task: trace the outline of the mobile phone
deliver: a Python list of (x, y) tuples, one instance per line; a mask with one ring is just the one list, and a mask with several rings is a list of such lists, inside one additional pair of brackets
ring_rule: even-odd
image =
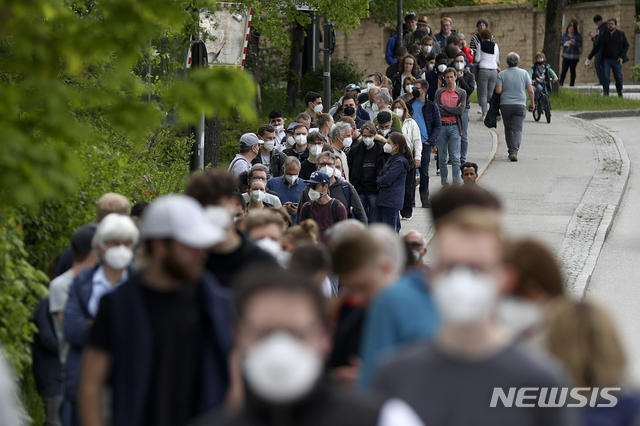
[(292, 206), (296, 208), (298, 207), (298, 203), (292, 203)]

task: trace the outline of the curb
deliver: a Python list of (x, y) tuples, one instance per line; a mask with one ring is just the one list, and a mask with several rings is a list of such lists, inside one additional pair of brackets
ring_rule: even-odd
[[(590, 123), (599, 128), (613, 138), (622, 161), (621, 173), (622, 179), (619, 180), (612, 189), (615, 199), (615, 204), (611, 204), (607, 205), (594, 237), (594, 241), (589, 250), (589, 254), (582, 269), (576, 278), (572, 294), (582, 300), (586, 295), (591, 278), (594, 271), (600, 254), (611, 229), (626, 189), (629, 178), (630, 170), (630, 161), (622, 140), (618, 136), (611, 133), (603, 127), (593, 123)], [(590, 112), (577, 114), (570, 116), (575, 119), (582, 120), (591, 120), (605, 118), (633, 117), (640, 116), (640, 110), (626, 110), (620, 111)]]

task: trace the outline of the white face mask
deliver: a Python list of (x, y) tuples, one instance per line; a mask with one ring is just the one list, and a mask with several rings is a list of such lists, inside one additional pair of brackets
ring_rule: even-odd
[(339, 180), (341, 180), (343, 175), (342, 176), (342, 171), (339, 169), (335, 168), (334, 171), (334, 177)]
[(313, 111), (316, 113), (321, 113), (323, 110), (323, 105), (321, 104), (317, 104), (319, 105), (315, 105)]
[(476, 323), (489, 314), (496, 304), (498, 296), (498, 289), (489, 276), (472, 272), (467, 268), (459, 267), (454, 269), (437, 279), (433, 286), (434, 300), (439, 311), (445, 320), (454, 324), (467, 325)]
[(429, 63), (428, 65), (428, 69), (431, 70), (433, 70), (435, 66), (435, 64), (433, 63)]
[(375, 102), (371, 104), (371, 107), (374, 112), (378, 112), (379, 111), (379, 107), (377, 103), (375, 103)]
[(369, 90), (376, 85), (373, 83), (366, 83), (367, 90), (368, 88)]
[(309, 148), (310, 155), (311, 155), (315, 157), (319, 155), (322, 151), (322, 145), (314, 145)]
[(444, 73), (444, 72), (447, 68), (447, 66), (443, 64), (439, 64), (437, 68), (440, 73)]
[(420, 260), (420, 253), (417, 251), (412, 249), (411, 252), (413, 257), (414, 263), (418, 263)]
[(330, 166), (322, 166), (319, 171), (324, 173), (328, 175), (329, 177), (333, 176), (334, 172), (334, 168)]
[(112, 268), (116, 270), (123, 270), (130, 264), (133, 259), (133, 251), (124, 245), (120, 245), (115, 247), (110, 248), (105, 251), (104, 260), (107, 265)]
[(465, 63), (463, 62), (455, 62), (455, 66), (456, 70), (460, 71), (464, 69), (465, 67)]
[(429, 53), (431, 52), (433, 47), (430, 45), (427, 45), (423, 46), (423, 51), (428, 54)]
[(271, 141), (265, 141), (263, 144), (263, 148), (266, 150), (270, 152), (274, 149), (275, 145), (275, 141), (273, 140), (269, 140)]
[(353, 141), (351, 137), (346, 137), (348, 138), (344, 138), (342, 142), (344, 148), (348, 148), (351, 147)]
[(394, 109), (394, 111), (398, 116), (402, 117), (404, 113), (404, 110), (401, 108), (398, 108)]
[(374, 137), (363, 137), (363, 141), (365, 145), (365, 146), (369, 147), (370, 146), (374, 143)]
[(293, 147), (295, 144), (295, 140), (293, 136), (288, 136), (287, 138), (287, 142), (289, 146)]
[(384, 136), (386, 137), (389, 133), (391, 129), (384, 129), (386, 130), (382, 130), (383, 137)]
[(285, 175), (285, 179), (288, 183), (292, 185), (297, 181), (298, 175)]
[(519, 297), (509, 297), (499, 302), (496, 314), (497, 319), (516, 336), (535, 327), (540, 324), (543, 316), (541, 309), (534, 303), (526, 299)]
[(231, 216), (229, 212), (226, 208), (218, 206), (209, 206), (205, 208), (205, 214), (210, 223), (223, 229), (227, 229), (231, 222)]
[(405, 87), (405, 92), (408, 93), (412, 93), (413, 89), (413, 85), (410, 84)]
[(250, 198), (253, 202), (257, 203), (261, 202), (265, 199), (266, 195), (267, 194), (263, 191), (259, 190), (254, 190), (250, 191)]
[(290, 403), (301, 399), (311, 391), (322, 373), (323, 365), (321, 356), (287, 332), (277, 331), (264, 338), (248, 351), (243, 361), (243, 372), (249, 386), (257, 396), (272, 403), (281, 404)]
[(274, 126), (274, 128), (277, 134), (278, 133), (279, 133), (283, 131), (284, 130), (284, 126), (282, 125), (276, 125), (278, 126)]
[(305, 145), (307, 142), (307, 136), (305, 135), (299, 135), (295, 136), (295, 143), (301, 146)]
[(384, 147), (383, 148), (384, 152), (388, 154), (391, 154), (393, 150), (393, 148), (391, 144), (385, 143)]
[(311, 188), (308, 194), (311, 201), (315, 201), (319, 199), (323, 194), (313, 188)]
[(272, 239), (267, 237), (268, 238), (263, 238), (257, 241), (256, 240), (256, 245), (266, 252), (271, 254), (272, 256), (276, 257), (281, 250), (281, 245), (277, 242)]

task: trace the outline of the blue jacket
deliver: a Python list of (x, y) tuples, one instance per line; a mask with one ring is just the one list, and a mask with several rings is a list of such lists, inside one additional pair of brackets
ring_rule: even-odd
[(398, 153), (389, 158), (383, 167), (377, 179), (377, 183), (379, 191), (376, 203), (376, 207), (384, 207), (393, 208), (399, 210), (403, 207), (405, 191), (405, 183), (408, 171), (410, 170), (410, 166), (408, 160), (402, 155)]
[(373, 300), (367, 311), (360, 346), (360, 352), (361, 366), (359, 386), (360, 390), (367, 390), (370, 386), (374, 376), (375, 370), (381, 359), (397, 350), (402, 346), (430, 338), (434, 335), (438, 324), (438, 315), (424, 275), (416, 271), (411, 271), (402, 275), (396, 283), (380, 292)]
[[(110, 375), (110, 381), (113, 391), (113, 426), (136, 426), (143, 423), (153, 364), (153, 350), (152, 333), (145, 307), (145, 301), (140, 282), (141, 274), (136, 274), (111, 293), (106, 295), (112, 308), (110, 315), (112, 349), (111, 353), (112, 363)], [(199, 414), (218, 408), (226, 395), (229, 383), (228, 359), (232, 345), (232, 318), (229, 292), (219, 285), (213, 276), (205, 271), (197, 288), (210, 324), (208, 328), (208, 337), (202, 344), (203, 352), (201, 370), (202, 379), (198, 407)]]
[(74, 400), (76, 399), (78, 381), (83, 348), (91, 326), (86, 320), (95, 318), (89, 313), (88, 305), (93, 289), (93, 275), (99, 267), (99, 264), (93, 267), (81, 270), (73, 281), (69, 291), (69, 297), (65, 307), (63, 327), (65, 340), (69, 342), (70, 348), (67, 357), (65, 372), (63, 393), (65, 399)]
[(386, 62), (390, 65), (392, 65), (396, 63), (396, 57), (395, 53), (396, 47), (397, 35), (393, 35), (388, 41), (386, 46), (385, 57)]
[[(570, 36), (568, 33), (564, 33), (561, 38), (561, 45), (563, 49), (562, 53), (562, 57), (568, 59), (572, 60), (576, 60), (580, 58), (580, 48), (583, 42), (580, 34), (574, 32), (574, 36)], [(564, 46), (564, 44), (571, 40), (575, 40), (576, 44), (567, 46)]]
[[(422, 109), (422, 112), (427, 129), (429, 139), (428, 140), (429, 145), (436, 146), (438, 137), (441, 127), (441, 118), (439, 109), (433, 101), (427, 99)], [(407, 103), (411, 116), (419, 112), (414, 111), (413, 106), (415, 99), (413, 99)]]

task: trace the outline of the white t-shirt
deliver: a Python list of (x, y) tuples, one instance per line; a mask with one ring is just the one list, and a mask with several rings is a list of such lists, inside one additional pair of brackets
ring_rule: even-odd
[(70, 269), (52, 280), (49, 286), (49, 295), (50, 313), (52, 314), (64, 311), (69, 294), (70, 287), (75, 277), (75, 276)]

